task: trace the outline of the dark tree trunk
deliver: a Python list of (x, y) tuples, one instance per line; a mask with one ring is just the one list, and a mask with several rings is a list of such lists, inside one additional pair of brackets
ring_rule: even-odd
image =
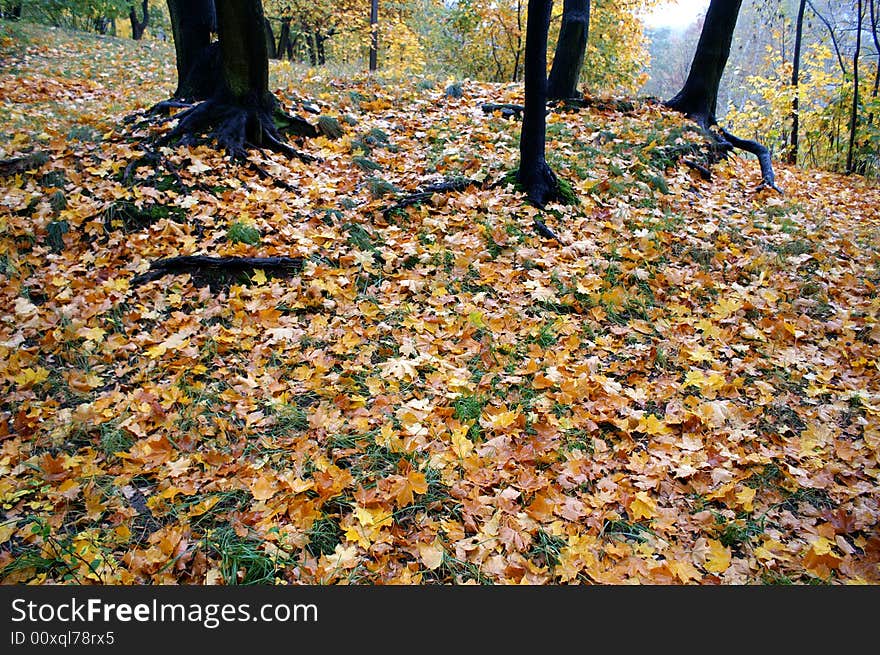
[(94, 20), (94, 28), (97, 34), (106, 35), (110, 22), (108, 18), (104, 17), (99, 17)]
[(806, 5), (806, 0), (800, 0), (799, 8), (797, 17), (793, 59), (793, 65), (791, 81), (791, 85), (793, 89), (792, 108), (792, 125), (790, 141), (790, 148), (787, 157), (788, 164), (797, 164), (799, 145), (799, 79), (803, 26), (803, 22)]
[(846, 166), (846, 171), (849, 175), (854, 172), (854, 150), (856, 134), (858, 123), (859, 91), (859, 60), (861, 48), (861, 35), (863, 24), (863, 0), (858, 0), (857, 5), (858, 14), (857, 19), (856, 42), (853, 58), (853, 82), (854, 88), (851, 115), (849, 125), (849, 139)]
[(378, 0), (371, 0), (370, 25), (371, 32), (370, 37), (369, 65), (369, 69), (372, 73), (377, 70), (378, 62)]
[(590, 13), (590, 0), (564, 0), (562, 20), (554, 57), (548, 80), (548, 98), (552, 100), (580, 97), (577, 87), (588, 41)]
[(216, 30), (216, 15), (214, 0), (167, 0), (175, 46), (178, 83), (173, 98), (196, 101), (210, 98), (216, 90), (219, 73), (219, 53), (218, 46), (211, 43), (211, 33)]
[(323, 66), (326, 62), (324, 42), (328, 38), (316, 30), (314, 33), (315, 46), (317, 58), (317, 66)]
[(291, 32), (290, 28), (291, 22), (291, 18), (283, 18), (277, 48), (277, 54), (279, 59), (283, 59), (286, 55), (288, 59), (292, 59), (291, 36)]
[(143, 36), (146, 29), (149, 23), (149, 5), (148, 0), (142, 0), (142, 20), (138, 19), (136, 4), (134, 2), (130, 7), (129, 16), (132, 32), (132, 38), (135, 40), (140, 40)]
[(318, 66), (318, 58), (316, 42), (314, 35), (311, 31), (305, 31), (305, 37), (308, 48), (309, 63), (313, 67)]
[(277, 49), (274, 35), (271, 24), (271, 23), (267, 17), (265, 20), (265, 33), (266, 45), (269, 58), (274, 59), (278, 59), (278, 49)]
[(558, 190), (557, 179), (545, 160), (547, 92), (546, 55), (552, 0), (529, 0), (528, 7), (524, 64), (524, 106), (520, 145), (520, 162), (517, 179), (531, 202), (541, 208), (556, 196)]
[[(870, 0), (869, 10), (869, 14), (871, 22), (871, 32), (875, 50), (878, 54), (878, 60), (876, 66), (871, 98), (877, 98), (880, 91), (880, 35), (878, 35), (878, 23), (880, 23), (880, 12), (877, 11), (880, 5), (876, 4), (876, 0)], [(874, 114), (870, 113), (868, 117), (868, 123), (873, 125)]]
[[(211, 98), (181, 114), (177, 126), (163, 139), (168, 142), (180, 137), (187, 139), (210, 129), (210, 135), (235, 159), (244, 159), (248, 147), (267, 148), (309, 161), (314, 159), (298, 152), (283, 141), (275, 124), (276, 111), (280, 113), (275, 97), (269, 92), (269, 76), (268, 53), (265, 35), (265, 18), (260, 0), (215, 0), (220, 51), (220, 83)], [(303, 119), (284, 115), (288, 129), (302, 135), (314, 136), (318, 133), (314, 127)]]
[(711, 0), (687, 80), (678, 94), (666, 103), (671, 108), (678, 110), (703, 126), (710, 126), (716, 124), (716, 116), (718, 89), (730, 51), (733, 36), (742, 0)]
[[(719, 85), (730, 53), (732, 40), (742, 0), (711, 0), (687, 80), (677, 95), (666, 102), (667, 106), (683, 113), (707, 131), (717, 124), (716, 112)], [(758, 142), (740, 138), (722, 129), (714, 135), (719, 148), (724, 153), (736, 148), (752, 153), (758, 158), (762, 175), (761, 187), (769, 187), (778, 191), (769, 150)]]

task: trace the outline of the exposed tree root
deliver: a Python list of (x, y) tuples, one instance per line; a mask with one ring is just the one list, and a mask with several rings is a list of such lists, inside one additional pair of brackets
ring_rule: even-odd
[(728, 143), (731, 148), (737, 148), (756, 155), (758, 159), (762, 176), (762, 182), (758, 189), (769, 187), (780, 193), (784, 192), (776, 185), (775, 178), (770, 152), (765, 146), (755, 141), (740, 138), (721, 128), (719, 128), (723, 140), (718, 141), (722, 148), (727, 147)]
[(148, 271), (131, 279), (131, 288), (160, 278), (166, 275), (190, 274), (193, 281), (197, 286), (209, 285), (214, 289), (225, 284), (241, 280), (247, 274), (259, 269), (276, 276), (287, 276), (300, 272), (303, 267), (303, 258), (279, 257), (214, 257), (198, 256), (181, 256), (162, 259), (152, 262)]
[(712, 174), (709, 168), (690, 159), (686, 158), (681, 158), (682, 163), (698, 173), (703, 180), (710, 181), (712, 178)]
[(250, 159), (249, 164), (250, 168), (262, 179), (271, 181), (274, 185), (289, 191), (295, 191), (295, 187), (294, 187), (283, 180), (277, 178), (267, 171), (261, 166)]
[(481, 105), (481, 110), (488, 115), (497, 111), (500, 112), (502, 117), (507, 118), (520, 118), (524, 110), (524, 105), (506, 103), (486, 103)]
[[(782, 190), (777, 186), (770, 153), (766, 147), (755, 141), (740, 138), (721, 128), (714, 116), (707, 113), (690, 114), (685, 115), (700, 127), (711, 142), (711, 148), (714, 161), (725, 158), (729, 152), (735, 149), (740, 149), (755, 155), (758, 159), (762, 177), (762, 181), (757, 190), (769, 187), (782, 194)], [(708, 180), (712, 177), (709, 169), (689, 160), (684, 160), (683, 163), (698, 171), (703, 178)], [(666, 103), (666, 107), (680, 111), (674, 104)]]
[(148, 165), (153, 166), (154, 170), (161, 166), (174, 178), (175, 182), (180, 189), (185, 192), (190, 188), (185, 184), (176, 168), (167, 158), (155, 151), (147, 151), (144, 155), (128, 164), (125, 169), (122, 178), (123, 184), (127, 185), (131, 184), (134, 173), (140, 168)]
[(534, 223), (535, 231), (541, 236), (549, 239), (553, 239), (557, 241), (560, 241), (559, 237), (539, 219), (534, 219)]
[(567, 98), (557, 101), (557, 107), (563, 110), (567, 110), (585, 108), (594, 108), (601, 111), (614, 111), (626, 114), (634, 113), (637, 106), (634, 102), (626, 100), (599, 98), (587, 95), (583, 95), (579, 97)]
[(36, 151), (22, 156), (0, 160), (0, 177), (9, 177), (26, 171), (33, 168), (38, 168), (48, 161), (48, 155), (40, 151)]
[(529, 201), (538, 208), (544, 208), (546, 204), (559, 198), (559, 183), (555, 174), (546, 162), (541, 162), (531, 170), (524, 170), (520, 168), (517, 172), (516, 180), (526, 194)]
[(482, 186), (481, 182), (467, 178), (461, 178), (462, 179), (447, 180), (422, 187), (415, 192), (401, 198), (393, 205), (384, 209), (382, 215), (386, 217), (395, 211), (403, 209), (407, 207), (429, 201), (435, 193), (460, 192), (472, 186)]
[[(207, 132), (233, 159), (246, 160), (247, 148), (269, 149), (291, 158), (295, 157), (307, 163), (316, 162), (318, 158), (299, 151), (283, 141), (275, 122), (275, 107), (260, 106), (256, 103), (252, 106), (241, 106), (213, 98), (194, 106), (178, 115), (178, 124), (158, 141), (159, 145), (166, 145), (176, 140), (185, 143), (193, 143), (198, 136)], [(296, 133), (308, 132), (310, 137), (316, 135), (317, 130), (303, 119), (285, 115), (287, 119), (284, 129)]]

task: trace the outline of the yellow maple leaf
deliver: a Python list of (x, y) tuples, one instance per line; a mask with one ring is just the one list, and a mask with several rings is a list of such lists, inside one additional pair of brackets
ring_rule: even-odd
[(267, 277), (263, 269), (256, 269), (251, 279), (254, 284), (259, 285), (265, 284), (267, 281)]
[(15, 380), (16, 384), (23, 388), (27, 388), (45, 381), (49, 375), (49, 371), (41, 366), (34, 369), (28, 367), (24, 369), (17, 375), (13, 379)]
[(656, 503), (645, 491), (636, 493), (634, 500), (630, 503), (629, 507), (633, 520), (646, 519), (650, 519), (656, 517)]
[(668, 434), (672, 432), (665, 422), (660, 420), (653, 414), (648, 414), (640, 419), (638, 425), (635, 429), (636, 431), (651, 435), (658, 436)]
[(753, 501), (756, 494), (756, 489), (746, 486), (743, 489), (736, 493), (736, 500), (738, 505), (744, 510), (748, 512), (753, 511)]
[(720, 541), (712, 539), (708, 539), (708, 553), (704, 566), (705, 570), (715, 573), (722, 573), (729, 568), (731, 560), (731, 552), (729, 548), (724, 546)]
[(461, 459), (467, 458), (473, 451), (474, 447), (473, 443), (466, 436), (469, 430), (468, 426), (462, 426), (453, 430), (451, 437), (453, 451)]
[(418, 548), (420, 557), (424, 565), (430, 570), (434, 570), (440, 567), (443, 560), (444, 550), (442, 545), (436, 540), (430, 544), (419, 544)]
[(264, 474), (257, 478), (251, 485), (251, 489), (254, 499), (259, 501), (266, 500), (273, 497), (278, 491), (278, 484), (274, 477), (269, 475)]

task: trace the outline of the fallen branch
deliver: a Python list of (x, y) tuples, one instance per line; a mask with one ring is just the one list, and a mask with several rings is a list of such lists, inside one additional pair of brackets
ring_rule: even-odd
[(300, 272), (303, 267), (303, 258), (279, 257), (214, 257), (198, 255), (194, 256), (181, 256), (157, 260), (152, 262), (148, 271), (132, 278), (130, 285), (134, 287), (159, 279), (165, 275), (190, 274), (197, 287), (207, 284), (213, 287), (218, 283), (239, 279), (243, 275), (259, 269), (276, 276), (286, 276)]

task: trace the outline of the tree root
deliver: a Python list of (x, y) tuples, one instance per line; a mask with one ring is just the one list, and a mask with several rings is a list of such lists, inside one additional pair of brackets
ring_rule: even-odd
[[(246, 160), (248, 148), (269, 149), (291, 158), (295, 157), (308, 164), (320, 159), (304, 153), (283, 142), (274, 121), (275, 111), (274, 107), (247, 107), (226, 103), (217, 99), (209, 99), (177, 115), (178, 124), (158, 141), (159, 145), (167, 145), (176, 140), (186, 144), (193, 143), (198, 135), (210, 130), (209, 134), (233, 159)], [(311, 127), (311, 135), (317, 134), (317, 129), (301, 119), (295, 121), (288, 117), (287, 128), (292, 131), (306, 131), (302, 123)]]
[(274, 176), (254, 161), (251, 160), (248, 162), (251, 169), (263, 180), (270, 180), (274, 185), (289, 191), (295, 191), (295, 187), (284, 181)]
[(144, 155), (128, 164), (123, 172), (122, 183), (128, 186), (131, 184), (134, 173), (140, 168), (151, 164), (156, 170), (161, 165), (174, 179), (181, 191), (188, 192), (189, 188), (183, 181), (175, 166), (165, 157), (157, 152), (151, 151), (147, 151)]
[(755, 141), (740, 138), (719, 127), (720, 133), (723, 139), (719, 139), (719, 145), (723, 148), (737, 148), (756, 155), (759, 161), (762, 178), (762, 183), (758, 186), (758, 190), (769, 187), (781, 194), (784, 192), (776, 185), (775, 178), (775, 174), (773, 169), (771, 156), (769, 150), (763, 145)]
[(497, 111), (500, 112), (502, 117), (507, 119), (512, 118), (520, 118), (524, 110), (524, 105), (506, 103), (486, 103), (481, 105), (481, 110), (488, 115)]
[(712, 178), (712, 174), (709, 168), (690, 159), (682, 157), (681, 162), (698, 173), (703, 180), (710, 181)]
[(276, 276), (287, 276), (300, 272), (303, 267), (303, 258), (279, 257), (214, 257), (198, 256), (181, 256), (157, 260), (152, 262), (148, 271), (131, 279), (130, 286), (134, 287), (159, 279), (165, 275), (190, 274), (194, 284), (198, 286), (210, 285), (213, 291), (220, 286), (240, 280), (249, 273), (259, 269)]
[(557, 241), (560, 241), (559, 237), (539, 219), (534, 219), (534, 225), (536, 233), (541, 236), (549, 239), (553, 239)]
[(482, 183), (476, 180), (465, 178), (447, 180), (422, 187), (415, 192), (401, 198), (393, 205), (383, 210), (383, 216), (387, 218), (391, 214), (396, 211), (401, 210), (407, 207), (429, 201), (435, 193), (460, 192), (472, 186), (478, 186), (482, 187)]

